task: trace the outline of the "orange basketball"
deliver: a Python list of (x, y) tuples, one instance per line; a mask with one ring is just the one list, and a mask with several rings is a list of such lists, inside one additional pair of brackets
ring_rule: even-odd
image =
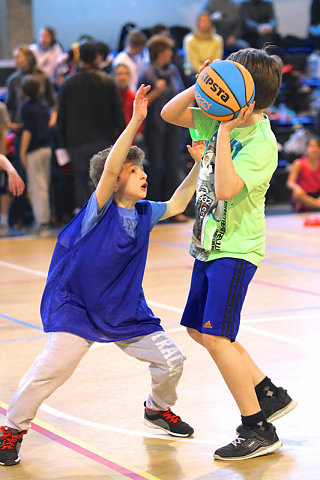
[(196, 82), (195, 89), (195, 99), (197, 104), (205, 114), (216, 120), (227, 121), (237, 117), (241, 109), (250, 104), (254, 99), (255, 89), (252, 77), (248, 70), (242, 65), (236, 62), (225, 60), (219, 60), (212, 63), (203, 69)]

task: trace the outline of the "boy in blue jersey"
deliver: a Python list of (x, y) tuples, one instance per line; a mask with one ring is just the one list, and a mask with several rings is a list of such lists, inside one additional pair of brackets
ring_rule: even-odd
[(247, 110), (243, 109), (236, 119), (220, 123), (204, 114), (199, 108), (190, 108), (194, 103), (194, 85), (175, 97), (163, 108), (161, 115), (167, 122), (190, 128), (193, 138), (205, 139), (207, 147), (201, 164), (196, 196), (196, 215), (190, 251), (195, 260), (189, 295), (181, 322), (193, 339), (206, 348), (218, 367), (239, 408), (242, 418), (242, 425), (238, 427), (238, 439), (215, 451), (214, 458), (220, 460), (236, 460), (247, 459), (275, 451), (282, 445), (271, 422), (292, 410), (297, 405), (283, 388), (275, 386), (258, 367), (243, 347), (235, 341), (239, 327), (241, 310), (249, 284), (264, 255), (265, 243), (265, 224), (264, 211), (265, 195), (272, 175), (277, 166), (277, 144), (268, 119), (262, 111), (273, 103), (280, 87), (282, 75), (282, 63), (279, 57), (269, 54), (264, 50), (248, 48), (231, 54), (228, 59), (244, 65), (252, 75), (255, 85), (255, 102), (250, 105)]
[(141, 163), (144, 157), (142, 150), (131, 146), (137, 131), (147, 114), (147, 101), (145, 97), (151, 87), (142, 85), (136, 95), (132, 119), (113, 147), (100, 152), (91, 159), (90, 175), (97, 188), (78, 214), (59, 235), (53, 255), (41, 304), (41, 314), (45, 332), (50, 332), (48, 344), (21, 381), (17, 391), (9, 404), (5, 426), (0, 427), (0, 465), (14, 465), (20, 462), (18, 454), (22, 439), (43, 400), (68, 379), (93, 342), (114, 342), (127, 354), (149, 363), (152, 380), (151, 391), (145, 403), (144, 422), (154, 428), (159, 428), (174, 436), (188, 437), (193, 434), (193, 429), (169, 409), (177, 400), (176, 387), (181, 375), (184, 356), (160, 325), (160, 319), (155, 317), (145, 301), (142, 286), (150, 231), (157, 221), (176, 215), (184, 210), (194, 194), (203, 148), (202, 144), (189, 147), (189, 151), (198, 162), (167, 203), (144, 201), (147, 193), (147, 178)]

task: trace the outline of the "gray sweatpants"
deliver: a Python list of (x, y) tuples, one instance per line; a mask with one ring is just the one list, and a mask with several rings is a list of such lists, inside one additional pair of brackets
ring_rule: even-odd
[(51, 154), (51, 148), (42, 148), (32, 151), (27, 154), (27, 169), (26, 167), (28, 189), (30, 196), (33, 213), (37, 224), (48, 224), (50, 220), (50, 207), (49, 194), (50, 176)]
[[(70, 377), (82, 358), (93, 343), (81, 337), (66, 332), (55, 332), (48, 335), (49, 339), (43, 352), (37, 357), (29, 370), (21, 380), (18, 389), (11, 400), (8, 408), (6, 425), (17, 430), (28, 430), (30, 424), (42, 402)], [(185, 357), (165, 331), (158, 331), (148, 335), (137, 337), (127, 340), (114, 343), (127, 354), (148, 363), (151, 374), (151, 390), (147, 399), (147, 407), (156, 410), (166, 410), (174, 404), (177, 399), (176, 386), (181, 376)]]

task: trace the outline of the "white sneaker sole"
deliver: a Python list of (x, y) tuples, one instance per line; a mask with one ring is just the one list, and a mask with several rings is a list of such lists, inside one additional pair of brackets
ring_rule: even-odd
[(272, 453), (273, 452), (281, 448), (283, 444), (280, 440), (275, 443), (267, 447), (263, 447), (254, 452), (253, 453), (246, 456), (240, 457), (221, 457), (218, 455), (214, 454), (214, 458), (215, 460), (228, 461), (234, 461), (245, 460)]
[(268, 422), (272, 422), (285, 415), (292, 411), (297, 405), (298, 404), (296, 401), (292, 400), (287, 406), (271, 415), (267, 420)]
[(181, 434), (172, 432), (169, 430), (165, 428), (155, 424), (149, 421), (145, 418), (144, 417), (143, 421), (145, 425), (151, 428), (158, 429), (160, 429), (164, 431), (168, 434), (172, 436), (179, 437), (188, 437), (192, 435), (193, 435), (193, 431), (191, 434)]

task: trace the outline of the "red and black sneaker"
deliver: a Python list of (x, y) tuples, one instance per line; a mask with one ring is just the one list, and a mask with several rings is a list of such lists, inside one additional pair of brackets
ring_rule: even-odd
[(152, 428), (156, 428), (161, 429), (173, 436), (184, 437), (189, 437), (194, 433), (194, 429), (189, 425), (181, 420), (181, 418), (173, 413), (170, 408), (165, 411), (156, 411), (148, 408), (145, 401), (144, 406), (145, 406), (144, 415), (144, 424)]
[(18, 456), (22, 441), (22, 438), (26, 431), (20, 431), (4, 426), (0, 426), (0, 465), (5, 466), (10, 466), (18, 464), (20, 460), (19, 456)]

